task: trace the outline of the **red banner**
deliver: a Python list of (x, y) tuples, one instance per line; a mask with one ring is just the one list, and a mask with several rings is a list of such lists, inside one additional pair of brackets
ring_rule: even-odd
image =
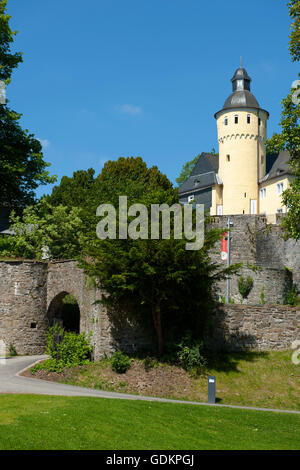
[(223, 234), (221, 241), (221, 258), (222, 260), (226, 260), (228, 256), (228, 232), (227, 232)]

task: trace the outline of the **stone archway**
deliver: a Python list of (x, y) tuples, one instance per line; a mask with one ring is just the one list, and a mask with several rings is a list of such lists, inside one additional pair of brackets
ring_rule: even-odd
[(80, 310), (79, 305), (75, 297), (66, 291), (62, 291), (53, 298), (50, 303), (47, 312), (47, 317), (49, 322), (49, 326), (53, 326), (58, 323), (60, 325), (67, 331), (71, 331), (76, 333), (80, 333)]

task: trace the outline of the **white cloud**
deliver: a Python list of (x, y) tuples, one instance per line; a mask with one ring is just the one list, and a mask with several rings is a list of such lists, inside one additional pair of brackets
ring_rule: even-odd
[(138, 115), (142, 113), (142, 108), (139, 106), (134, 105), (130, 104), (124, 104), (116, 107), (116, 108), (119, 112), (123, 114), (134, 115)]
[(46, 139), (42, 139), (38, 138), (36, 139), (39, 140), (41, 144), (44, 149), (48, 148), (50, 145), (50, 141)]

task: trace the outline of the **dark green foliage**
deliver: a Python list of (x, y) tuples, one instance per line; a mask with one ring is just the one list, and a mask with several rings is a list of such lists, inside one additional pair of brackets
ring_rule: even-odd
[[(186, 239), (173, 239), (173, 220), (170, 239), (109, 239), (101, 240), (94, 238), (89, 238), (80, 264), (88, 276), (94, 279), (109, 294), (101, 301), (120, 305), (154, 326), (160, 354), (163, 350), (163, 330), (167, 334), (176, 336), (188, 327), (199, 332), (203, 331), (206, 320), (209, 315), (212, 298), (211, 292), (214, 281), (225, 276), (226, 272), (218, 265), (210, 262), (209, 251), (220, 238), (222, 231), (217, 229), (207, 231), (204, 246), (201, 250), (185, 250)], [(98, 202), (112, 202), (118, 215), (119, 195), (126, 195), (128, 199), (128, 206), (137, 202), (144, 204), (150, 213), (152, 203), (171, 205), (178, 202), (178, 194), (166, 177), (155, 168), (148, 168), (141, 159), (121, 159), (116, 162), (108, 162), (95, 183), (99, 188), (98, 192), (101, 196)], [(229, 269), (233, 271), (237, 268), (233, 266)]]
[(297, 306), (299, 303), (299, 293), (297, 288), (295, 284), (293, 284), (291, 288), (287, 293), (284, 302), (285, 304), (293, 306)]
[(193, 338), (191, 332), (187, 332), (181, 339), (177, 344), (177, 353), (176, 355), (180, 365), (186, 370), (190, 370), (194, 369), (199, 370), (207, 365), (207, 361), (203, 354), (204, 345), (203, 341)]
[(9, 352), (10, 356), (17, 356), (18, 354), (16, 350), (16, 349), (13, 344), (10, 344), (9, 347)]
[(248, 296), (253, 287), (253, 279), (250, 277), (245, 278), (242, 276), (240, 276), (238, 282), (238, 288), (240, 293), (242, 297), (242, 299), (246, 299)]
[[(8, 100), (5, 104), (0, 104), (0, 179), (1, 183), (0, 200), (0, 205), (5, 205), (10, 208), (21, 208), (35, 201), (35, 196), (34, 192), (39, 184), (53, 183), (56, 177), (51, 177), (46, 169), (50, 165), (43, 160), (42, 147), (40, 142), (27, 130), (23, 130), (19, 123), (21, 115), (10, 109), (7, 104)], [(6, 14), (6, 0), (0, 1), (0, 80), (4, 80), (7, 85), (10, 82), (13, 69), (17, 67), (22, 60), (21, 53), (11, 53), (11, 44), (16, 33), (10, 30), (9, 23), (10, 16)]]
[(118, 373), (124, 373), (130, 368), (131, 362), (130, 358), (126, 355), (121, 352), (122, 351), (118, 351), (113, 354), (113, 355), (111, 359), (111, 366), (114, 371)]

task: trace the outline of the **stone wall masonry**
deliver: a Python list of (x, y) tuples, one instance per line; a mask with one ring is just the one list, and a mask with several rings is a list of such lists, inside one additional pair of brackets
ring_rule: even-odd
[[(286, 300), (286, 295), (292, 285), (292, 274), (288, 269), (261, 268), (255, 271), (247, 268), (242, 268), (237, 275), (232, 275), (230, 279), (230, 298), (232, 302), (252, 305), (265, 304), (284, 304)], [(247, 298), (243, 299), (242, 298), (238, 288), (238, 283), (240, 275), (245, 279), (249, 276), (253, 281), (253, 286)], [(222, 280), (217, 282), (215, 286), (215, 295), (220, 301), (225, 296), (226, 290), (226, 280)]]
[(125, 352), (132, 352), (142, 348), (151, 348), (151, 338), (149, 341), (149, 335), (142, 324), (130, 318), (128, 314), (115, 309), (109, 308), (101, 302), (102, 298), (105, 293), (104, 291), (88, 281), (82, 270), (77, 266), (77, 262), (72, 260), (53, 263), (49, 264), (48, 279), (47, 304), (50, 309), (54, 299), (59, 297), (62, 292), (68, 293), (74, 296), (78, 303), (80, 310), (80, 332), (85, 332), (86, 336), (90, 336), (90, 341), (94, 348), (94, 358), (97, 360), (105, 354), (109, 356), (119, 349)]
[(10, 345), (13, 345), (18, 354), (42, 354), (44, 351), (44, 334), (48, 326), (46, 311), (47, 273), (47, 264), (39, 262), (31, 262), (15, 261), (13, 262), (0, 262), (0, 339), (5, 343), (7, 354)]
[[(45, 345), (45, 332), (49, 325), (49, 319), (66, 293), (73, 295), (77, 300), (80, 310), (80, 331), (91, 335), (91, 342), (94, 347), (94, 358), (97, 360), (105, 354), (110, 355), (118, 349), (128, 352), (140, 350), (153, 350), (155, 341), (151, 326), (116, 307), (109, 307), (99, 302), (105, 293), (102, 289), (89, 284), (83, 272), (73, 260), (51, 263), (20, 261), (0, 261), (0, 343), (4, 342), (8, 351), (10, 345), (14, 346), (18, 354), (43, 354)], [(299, 338), (299, 308), (277, 305), (217, 304), (212, 320), (213, 331), (208, 342), (215, 348), (229, 347), (234, 350), (249, 348), (261, 350), (289, 348), (292, 341)], [(256, 275), (253, 291), (248, 298), (249, 302), (255, 302), (261, 291), (261, 283), (265, 284), (265, 300), (271, 302), (274, 297), (273, 293), (276, 289), (278, 299), (283, 298), (284, 284), (290, 281), (290, 271), (284, 270), (262, 268)], [(232, 286), (233, 295), (238, 295)], [(250, 269), (249, 274), (253, 273)]]
[(207, 343), (209, 347), (215, 350), (221, 350), (238, 351), (251, 349), (254, 350), (275, 350), (290, 349), (293, 341), (300, 340), (300, 308), (294, 307), (275, 305), (256, 306), (224, 304), (219, 304), (216, 308), (212, 316), (212, 326), (211, 331), (207, 333)]
[[(265, 301), (269, 303), (283, 303), (286, 294), (293, 282), (300, 289), (300, 242), (291, 239), (283, 240), (283, 231), (279, 225), (268, 225), (265, 217), (257, 215), (231, 215), (230, 219), (233, 225), (230, 232), (231, 242), (231, 264), (242, 263), (244, 268), (240, 271), (240, 275), (253, 277), (254, 287), (245, 303), (252, 304), (259, 304), (262, 288), (264, 291)], [(226, 267), (226, 261), (221, 261), (221, 241), (211, 251), (211, 260)], [(218, 227), (226, 229), (228, 216), (214, 216), (210, 227)], [(237, 276), (233, 276), (231, 284), (231, 291), (230, 296), (239, 303), (240, 297), (237, 287)], [(218, 296), (226, 296), (226, 282), (220, 282), (217, 286)], [(255, 273), (250, 267), (259, 266), (260, 270)]]

